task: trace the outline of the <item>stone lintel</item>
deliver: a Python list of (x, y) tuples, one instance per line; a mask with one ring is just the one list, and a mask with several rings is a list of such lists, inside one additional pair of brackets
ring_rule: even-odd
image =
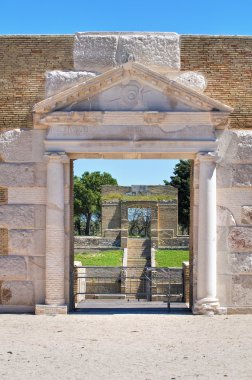
[(159, 140), (155, 141), (143, 140), (139, 141), (123, 140), (97, 140), (99, 141), (91, 140), (62, 140), (58, 140), (45, 140), (45, 146), (47, 151), (55, 151), (57, 148), (63, 150), (67, 153), (76, 154), (82, 153), (82, 156), (89, 153), (96, 153), (98, 152), (102, 154), (108, 153), (112, 159), (112, 154), (121, 153), (125, 154), (131, 152), (135, 155), (141, 153), (146, 153), (147, 156), (153, 153), (159, 154), (161, 153), (165, 154), (165, 158), (171, 158), (183, 154), (184, 158), (192, 159), (195, 157), (195, 153), (202, 150), (209, 151), (214, 151), (217, 147), (217, 141), (202, 141), (180, 140)]
[(47, 126), (58, 125), (62, 126), (63, 125), (77, 126), (84, 125), (92, 126), (109, 125), (151, 125), (149, 126), (158, 125), (171, 125), (183, 128), (187, 125), (212, 125), (216, 127), (227, 118), (226, 114), (213, 112), (214, 116), (209, 112), (170, 112), (148, 111), (89, 111), (91, 112), (83, 111), (74, 111), (70, 112), (62, 111), (55, 111), (43, 116), (42, 116), (38, 123)]
[(66, 314), (68, 313), (68, 309), (67, 305), (59, 305), (61, 306), (55, 305), (37, 305), (39, 304), (35, 305), (35, 314), (38, 315), (51, 315), (62, 314)]

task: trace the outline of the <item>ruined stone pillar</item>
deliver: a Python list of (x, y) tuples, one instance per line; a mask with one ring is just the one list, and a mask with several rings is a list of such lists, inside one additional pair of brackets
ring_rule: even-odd
[(199, 201), (198, 234), (198, 245), (197, 268), (197, 301), (194, 307), (194, 312), (197, 314), (203, 314), (209, 312), (217, 312), (219, 305), (218, 299), (216, 297), (216, 169), (215, 154), (210, 152), (197, 154), (197, 159), (199, 163)]

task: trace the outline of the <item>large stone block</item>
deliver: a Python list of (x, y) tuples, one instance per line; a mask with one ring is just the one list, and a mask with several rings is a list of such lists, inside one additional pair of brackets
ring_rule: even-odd
[(233, 177), (233, 186), (240, 187), (247, 187), (247, 186), (251, 187), (252, 185), (252, 165), (248, 164), (244, 164), (242, 165), (235, 165), (233, 168), (234, 172)]
[(28, 266), (27, 273), (28, 271), (28, 279), (34, 281), (45, 281), (45, 257), (40, 256), (31, 256), (27, 258)]
[(224, 227), (218, 226), (217, 229), (217, 247), (218, 251), (227, 251), (228, 249), (228, 233), (229, 229), (228, 227)]
[(222, 162), (231, 163), (252, 163), (252, 130), (226, 130), (217, 132), (219, 141), (219, 154), (221, 158)]
[(45, 256), (45, 230), (23, 230), (25, 229), (17, 230), (9, 230), (9, 253), (10, 255), (39, 256)]
[(30, 164), (18, 164), (0, 163), (0, 182), (2, 186), (18, 186), (33, 185), (34, 183), (34, 165)]
[(236, 187), (231, 188), (225, 188), (217, 189), (217, 202), (219, 206), (217, 210), (217, 217), (218, 225), (221, 223), (225, 223), (225, 216), (224, 212), (219, 214), (220, 208), (227, 209), (227, 214), (230, 213), (228, 218), (230, 218), (229, 221), (226, 219), (227, 226), (233, 225), (235, 224), (240, 225), (242, 224), (241, 219), (242, 214), (241, 211), (243, 205), (249, 205), (252, 201), (252, 195), (251, 188), (247, 187), (240, 188)]
[(35, 205), (37, 204), (41, 204), (45, 205), (46, 203), (46, 187), (37, 187), (33, 186), (35, 187), (9, 187), (8, 190), (8, 203), (11, 204), (31, 204)]
[(5, 227), (11, 229), (24, 229), (45, 228), (45, 206), (38, 205), (34, 206), (14, 205), (5, 205), (0, 207), (0, 227)]
[(180, 72), (172, 77), (173, 76), (169, 75), (167, 76), (175, 80), (180, 83), (193, 89), (200, 92), (204, 92), (207, 86), (207, 81), (205, 77), (201, 74), (196, 72), (187, 71), (189, 72)]
[(20, 163), (22, 164), (14, 163), (0, 163), (0, 180), (1, 186), (7, 186), (5, 187), (11, 186), (15, 187), (28, 186), (46, 186), (46, 165), (42, 163), (35, 164), (27, 163), (28, 164)]
[(217, 166), (217, 186), (218, 188), (241, 187), (251, 187), (252, 185), (252, 165), (250, 164), (230, 164), (232, 163), (227, 164), (223, 164), (223, 161), (222, 164)]
[(33, 283), (30, 281), (3, 281), (5, 282), (0, 282), (0, 304), (5, 305), (21, 305), (30, 306), (34, 305), (34, 294)]
[(45, 132), (44, 131), (26, 130), (27, 131), (17, 129), (16, 130), (6, 131), (0, 134), (0, 154), (3, 161), (8, 162), (37, 162), (42, 161), (43, 149), (44, 149), (43, 144)]
[(217, 188), (228, 188), (232, 187), (233, 181), (233, 169), (231, 165), (224, 165), (223, 163), (220, 165), (217, 164), (216, 177), (217, 184)]
[(241, 215), (241, 223), (243, 224), (247, 224), (252, 225), (252, 206), (242, 206)]
[(250, 253), (235, 253), (229, 254), (229, 260), (232, 273), (248, 272), (252, 273), (252, 252)]
[(0, 226), (2, 227), (13, 228), (13, 229), (18, 228), (32, 228), (34, 227), (35, 217), (34, 207), (32, 206), (24, 206), (10, 205), (0, 206)]
[(228, 226), (235, 226), (236, 224), (235, 220), (233, 215), (229, 209), (223, 206), (217, 206), (217, 226), (223, 227)]
[(180, 65), (180, 58), (179, 35), (175, 33), (97, 33), (78, 33), (75, 35), (74, 54), (74, 66), (75, 70), (82, 70), (102, 72), (127, 62), (130, 58), (151, 68), (161, 71), (168, 71), (171, 69), (179, 69)]
[(0, 281), (7, 280), (25, 280), (27, 275), (27, 265), (24, 257), (16, 256), (0, 256)]
[(252, 305), (252, 274), (241, 274), (239, 275), (234, 275), (232, 279), (233, 280), (232, 291), (232, 301), (234, 305), (242, 305), (240, 306)]
[(229, 233), (228, 240), (229, 247), (231, 251), (242, 252), (252, 252), (252, 228), (244, 227), (235, 227), (231, 228)]
[(49, 97), (54, 95), (71, 87), (80, 83), (86, 82), (87, 80), (92, 78), (96, 76), (96, 74), (92, 72), (82, 71), (77, 72), (71, 71), (66, 72), (55, 70), (56, 71), (47, 72), (46, 75), (46, 82), (45, 89), (46, 97)]

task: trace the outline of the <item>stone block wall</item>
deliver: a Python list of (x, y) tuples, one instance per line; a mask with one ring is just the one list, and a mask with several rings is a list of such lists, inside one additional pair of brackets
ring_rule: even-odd
[(99, 248), (103, 249), (114, 248), (118, 248), (120, 245), (120, 239), (110, 238), (106, 237), (88, 236), (75, 236), (74, 239), (74, 251), (77, 252), (81, 252), (86, 251), (91, 249), (94, 250), (98, 250), (99, 252)]
[(173, 230), (173, 236), (169, 237), (173, 237), (177, 235), (178, 221), (178, 207), (177, 203), (175, 204), (163, 203), (159, 203), (158, 206), (158, 229), (161, 230)]
[(217, 226), (218, 236), (217, 247), (218, 251), (217, 262), (218, 290), (222, 303), (226, 302), (227, 306), (238, 307), (236, 308), (252, 306), (252, 180), (252, 131), (240, 131), (230, 130), (220, 134), (220, 159), (217, 168), (217, 210), (218, 222)]
[[(43, 303), (45, 296), (45, 219), (46, 197), (46, 167), (43, 161), (42, 144), (44, 133), (37, 131), (11, 130), (0, 135), (0, 153), (2, 160), (0, 167), (0, 282), (0, 310), (10, 310), (14, 307), (23, 310), (32, 311), (36, 303)], [(42, 142), (35, 147), (33, 143), (40, 140)]]
[(105, 231), (108, 230), (120, 229), (121, 227), (121, 208), (119, 202), (110, 202), (108, 203), (103, 203), (102, 208), (102, 236), (105, 236)]

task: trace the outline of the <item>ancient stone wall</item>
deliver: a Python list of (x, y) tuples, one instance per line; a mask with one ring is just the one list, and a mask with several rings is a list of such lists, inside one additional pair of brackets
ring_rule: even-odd
[(217, 211), (218, 221), (217, 225), (218, 233), (218, 239), (217, 243), (218, 255), (217, 260), (218, 290), (222, 302), (233, 308), (252, 306), (252, 180), (252, 131), (234, 131), (229, 130), (220, 135), (220, 159), (217, 169)]
[(121, 243), (122, 247), (126, 247), (126, 241), (128, 234), (129, 221), (128, 220), (128, 208), (147, 208), (151, 210), (151, 234), (153, 246), (170, 246), (170, 240), (175, 238), (177, 234), (178, 217), (177, 190), (171, 186), (122, 186), (116, 186), (106, 185), (102, 187), (102, 236), (122, 239)]
[[(33, 310), (34, 304), (45, 303), (45, 243), (47, 184), (47, 168), (43, 158), (46, 131), (42, 129), (32, 129), (32, 109), (34, 104), (45, 98), (45, 76), (47, 71), (56, 70), (74, 70), (73, 58), (73, 48), (74, 36), (0, 36), (0, 129), (7, 132), (0, 134), (0, 308), (5, 307), (9, 310)], [(222, 306), (228, 306), (230, 311), (241, 310), (252, 306), (252, 266), (251, 262), (252, 242), (251, 214), (252, 202), (251, 182), (252, 174), (252, 135), (248, 129), (252, 127), (252, 92), (251, 88), (252, 76), (252, 37), (189, 36), (181, 35), (180, 40), (180, 49), (181, 67), (183, 71), (192, 70), (204, 74), (208, 83), (205, 93), (215, 99), (234, 107), (230, 120), (229, 130), (218, 132), (219, 156), (217, 160), (217, 201), (218, 231), (217, 266), (217, 293)], [(197, 237), (198, 187), (199, 169), (195, 164), (194, 174), (192, 211), (193, 215), (192, 232), (194, 237), (193, 256), (190, 260), (192, 264), (194, 296), (197, 282)], [(65, 163), (65, 245), (66, 249), (65, 292), (68, 295), (70, 230), (69, 211), (69, 167)], [(65, 73), (65, 85), (76, 83), (78, 75), (68, 77)], [(163, 216), (157, 229), (163, 226), (167, 221), (161, 205), (160, 212)], [(120, 44), (122, 51), (129, 42), (122, 38)], [(46, 91), (47, 97), (54, 90), (53, 85)], [(83, 56), (79, 56), (79, 63), (82, 68)], [(118, 55), (116, 60), (112, 60), (112, 66), (119, 60)], [(168, 227), (163, 237), (170, 232)], [(150, 56), (150, 65), (153, 63)], [(84, 73), (79, 75), (88, 76)]]
[[(32, 118), (31, 111), (34, 104), (44, 99), (45, 87), (45, 72), (53, 70), (73, 70), (73, 55), (74, 35), (52, 35), (44, 36), (40, 35), (32, 36), (0, 36), (0, 82), (1, 86), (0, 101), (0, 129), (7, 129), (32, 127)], [(251, 98), (252, 64), (252, 37), (224, 36), (212, 36), (180, 35), (181, 54), (181, 70), (194, 70), (202, 73), (206, 76), (208, 85), (205, 93), (234, 107), (234, 112), (231, 117), (231, 128), (252, 128)]]

